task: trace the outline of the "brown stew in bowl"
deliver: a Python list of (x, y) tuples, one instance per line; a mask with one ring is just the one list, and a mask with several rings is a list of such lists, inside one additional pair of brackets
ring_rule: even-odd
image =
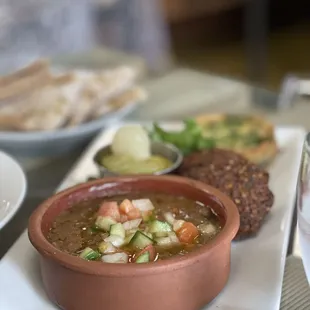
[(84, 201), (59, 214), (54, 221), (48, 233), (47, 238), (52, 244), (60, 250), (87, 260), (96, 260), (108, 263), (143, 263), (155, 261), (161, 259), (167, 259), (175, 255), (183, 255), (199, 247), (215, 237), (221, 229), (219, 218), (209, 207), (200, 203), (186, 198), (163, 194), (136, 194), (132, 193), (127, 195), (121, 195), (108, 198), (98, 198)]

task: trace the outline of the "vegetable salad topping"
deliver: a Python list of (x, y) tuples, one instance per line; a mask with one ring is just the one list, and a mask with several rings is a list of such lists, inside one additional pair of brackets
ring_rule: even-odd
[(158, 257), (154, 245), (166, 247), (181, 243), (193, 244), (200, 233), (198, 229), (193, 223), (182, 220), (176, 220), (172, 213), (165, 213), (166, 221), (157, 220), (154, 215), (154, 207), (152, 203), (149, 199), (145, 199), (131, 200), (125, 199), (118, 206), (117, 202), (104, 202), (100, 207), (95, 224), (97, 229), (108, 232), (108, 236), (102, 241), (97, 249), (86, 248), (80, 253), (80, 257), (87, 260), (97, 260), (101, 258), (102, 261), (108, 263), (145, 263), (157, 260)]
[(99, 198), (81, 203), (66, 210), (56, 218), (49, 232), (48, 239), (53, 245), (70, 254), (79, 256), (83, 259), (91, 261), (101, 261), (107, 263), (146, 263), (168, 258), (177, 255), (183, 255), (207, 242), (215, 236), (220, 230), (219, 220), (209, 207), (203, 205), (185, 198), (162, 194), (150, 194), (150, 198), (143, 198), (139, 195), (130, 194), (106, 199), (103, 201)]

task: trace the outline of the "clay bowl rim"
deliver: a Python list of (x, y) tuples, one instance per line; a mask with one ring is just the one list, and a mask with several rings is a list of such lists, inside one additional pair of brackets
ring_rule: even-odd
[[(81, 273), (99, 276), (116, 277), (120, 277), (141, 276), (149, 274), (160, 273), (182, 268), (207, 258), (214, 248), (218, 247), (227, 242), (231, 243), (239, 228), (239, 213), (237, 207), (230, 198), (218, 190), (201, 182), (186, 178), (177, 176), (154, 176), (140, 176), (110, 177), (87, 182), (69, 188), (54, 195), (43, 202), (33, 213), (30, 218), (28, 226), (28, 235), (31, 243), (43, 257), (51, 260), (67, 268)], [(56, 201), (63, 197), (79, 191), (82, 189), (90, 188), (110, 183), (129, 183), (137, 181), (139, 179), (160, 182), (164, 180), (170, 182), (192, 187), (204, 192), (207, 195), (212, 197), (215, 201), (219, 201), (222, 205), (226, 214), (226, 221), (221, 231), (216, 237), (206, 244), (192, 252), (182, 256), (176, 256), (166, 260), (159, 261), (149, 264), (101, 264), (97, 262), (87, 261), (63, 252), (52, 245), (45, 237), (41, 229), (41, 222), (44, 215), (48, 208)]]

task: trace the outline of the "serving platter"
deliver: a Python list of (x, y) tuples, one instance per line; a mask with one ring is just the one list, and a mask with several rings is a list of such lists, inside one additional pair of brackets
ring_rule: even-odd
[[(270, 186), (275, 195), (275, 202), (271, 212), (258, 235), (253, 238), (243, 241), (233, 242), (232, 249), (231, 274), (228, 284), (219, 296), (210, 304), (202, 309), (207, 310), (278, 310), (280, 305), (281, 289), (294, 205), (296, 183), (303, 140), (305, 133), (303, 129), (294, 127), (276, 128), (275, 134), (280, 150), (279, 154), (269, 167), (270, 177)], [(43, 290), (39, 272), (38, 256), (28, 240), (26, 230), (0, 262), (0, 309), (20, 310), (20, 305), (22, 299), (24, 310), (47, 310), (58, 309), (49, 302)], [(93, 142), (66, 177), (57, 190), (61, 190), (78, 183), (83, 182), (88, 178), (97, 176), (98, 172), (93, 160), (94, 155), (100, 147), (110, 143), (119, 124), (101, 133)], [(182, 124), (178, 122), (159, 124), (167, 130), (178, 130), (182, 128)]]

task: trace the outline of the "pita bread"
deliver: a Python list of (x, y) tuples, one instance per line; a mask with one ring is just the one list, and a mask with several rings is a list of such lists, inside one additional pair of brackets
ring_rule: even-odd
[(90, 118), (94, 111), (100, 108), (102, 104), (104, 104), (111, 98), (121, 93), (133, 85), (136, 75), (135, 71), (127, 67), (120, 67), (113, 70), (106, 70), (99, 73), (95, 73), (81, 74), (76, 76), (76, 80), (79, 81), (81, 87), (80, 90), (79, 99), (74, 106), (74, 110), (69, 122), (69, 126), (74, 126), (84, 122)]
[(135, 86), (114, 97), (109, 100), (104, 104), (101, 105), (92, 115), (93, 118), (98, 118), (109, 112), (117, 110), (127, 105), (138, 102), (145, 101), (147, 97), (147, 95), (145, 91), (141, 88), (137, 86)]
[(34, 90), (50, 83), (52, 79), (52, 75), (50, 74), (47, 62), (43, 61), (38, 61), (10, 75), (4, 77), (0, 77), (0, 100), (6, 100), (12, 97), (20, 96), (27, 92), (30, 92)]
[(99, 117), (112, 110), (116, 110), (134, 101), (138, 102), (143, 100), (146, 96), (144, 91), (140, 88), (135, 86), (135, 81), (137, 77), (137, 72), (133, 69), (129, 67), (123, 66), (108, 70), (104, 70), (96, 72), (88, 71), (74, 71), (64, 74), (56, 76), (49, 71), (48, 61), (40, 60), (12, 74), (5, 77), (0, 77), (0, 130), (7, 130), (33, 131), (46, 130), (53, 130), (67, 126), (76, 126), (93, 118)]
[(68, 96), (65, 95), (71, 85), (70, 86), (72, 80), (70, 75), (65, 75), (54, 78), (50, 84), (39, 89), (33, 92), (26, 97), (20, 98), (19, 101), (11, 105), (7, 105), (0, 108), (0, 127), (7, 130), (11, 129), (28, 131), (33, 130), (51, 130), (61, 127), (67, 120), (71, 112), (73, 101), (68, 100)]

